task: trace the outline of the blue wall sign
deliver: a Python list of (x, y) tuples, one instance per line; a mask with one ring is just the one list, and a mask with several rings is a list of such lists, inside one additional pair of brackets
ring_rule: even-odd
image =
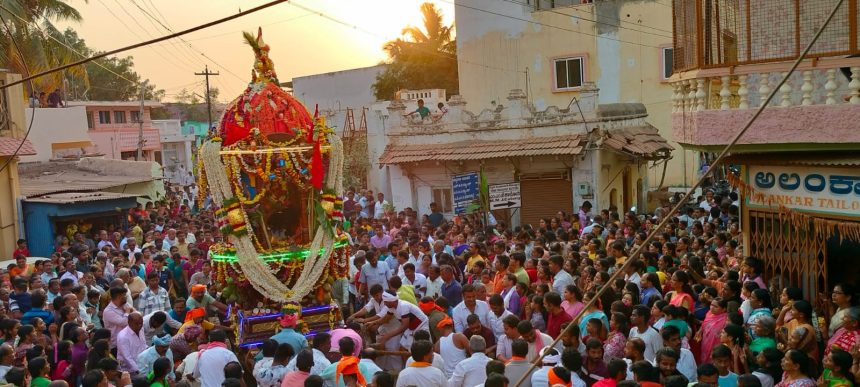
[(462, 175), (455, 175), (452, 179), (452, 195), (454, 210), (455, 214), (461, 214), (465, 213), (467, 206), (478, 201), (479, 197), (479, 174), (476, 172), (470, 172)]

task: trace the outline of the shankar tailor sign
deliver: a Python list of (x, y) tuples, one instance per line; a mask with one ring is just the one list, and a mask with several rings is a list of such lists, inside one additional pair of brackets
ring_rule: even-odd
[(758, 166), (748, 166), (746, 175), (747, 183), (764, 196), (751, 195), (748, 201), (750, 208), (766, 208), (783, 206), (805, 212), (852, 217), (860, 217), (860, 168)]

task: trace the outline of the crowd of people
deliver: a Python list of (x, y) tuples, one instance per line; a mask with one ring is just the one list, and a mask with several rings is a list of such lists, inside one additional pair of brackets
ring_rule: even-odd
[[(398, 211), (379, 192), (350, 190), (344, 197), (345, 230), (352, 245), (349, 276), (338, 283), (346, 290), (337, 298), (344, 320), (334, 330), (304, 336), (292, 315), (280, 319), (282, 329), (251, 351), (239, 351), (229, 322), (222, 320), (228, 307), (219, 296), (220, 285), (213, 282), (208, 248), (222, 239), (209, 205), (196, 206), (198, 191), (191, 185), (171, 190), (166, 200), (130, 210), (126, 227), (111, 226), (59, 240), (51, 258), (29, 263), (27, 243), (22, 239), (13, 254), (18, 262), (0, 273), (0, 379), (16, 387), (113, 386), (324, 386), (537, 386), (762, 386), (767, 387), (852, 386), (860, 371), (860, 310), (853, 285), (835, 285), (830, 302), (810, 303), (799, 288), (769, 289), (761, 260), (744, 255), (735, 194), (722, 195), (709, 191), (681, 214), (661, 207), (648, 216), (609, 208), (597, 212), (587, 201), (572, 215), (563, 211), (535, 223), (510, 228), (505, 221), (477, 215), (445, 216), (434, 202), (426, 215), (408, 208)], [(647, 246), (641, 246), (651, 230), (658, 234)], [(665, 217), (671, 218), (662, 230), (654, 229)], [(627, 257), (640, 248), (637, 258)]]

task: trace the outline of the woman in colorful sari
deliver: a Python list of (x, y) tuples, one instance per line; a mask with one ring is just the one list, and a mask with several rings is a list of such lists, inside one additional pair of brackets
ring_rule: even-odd
[(827, 356), (833, 348), (837, 348), (847, 352), (851, 351), (852, 347), (860, 341), (860, 307), (850, 307), (843, 316), (843, 322), (841, 326), (828, 341), (824, 355)]
[[(586, 308), (582, 316), (578, 322), (580, 328), (581, 336), (584, 337), (587, 335), (587, 331), (586, 327), (589, 320), (593, 318), (601, 320), (608, 331), (609, 327), (609, 323), (606, 315), (600, 306), (600, 300), (598, 300)], [(595, 291), (591, 291), (586, 293), (583, 299), (583, 303), (588, 304), (596, 295)]]
[(707, 314), (702, 324), (701, 328), (697, 333), (696, 339), (701, 343), (701, 358), (698, 364), (710, 363), (711, 353), (712, 349), (720, 344), (720, 333), (726, 325), (728, 320), (728, 315), (727, 308), (728, 302), (720, 297), (711, 302), (710, 310)]
[(755, 334), (755, 326), (759, 318), (765, 316), (772, 317), (772, 309), (770, 293), (765, 289), (756, 289), (751, 292), (749, 300), (752, 310), (749, 317), (746, 321), (746, 325), (748, 332), (753, 339), (758, 338)]
[(774, 387), (817, 387), (816, 382), (808, 376), (809, 368), (809, 358), (803, 353), (795, 349), (787, 351), (781, 363), (784, 372), (782, 381)]
[(855, 288), (849, 284), (839, 284), (835, 285), (831, 294), (831, 298), (832, 304), (836, 306), (835, 312), (831, 316), (827, 332), (827, 337), (833, 336), (838, 329), (842, 326), (844, 313), (845, 314), (848, 309), (856, 304)]
[(670, 283), (672, 287), (672, 291), (667, 294), (667, 299), (669, 299), (669, 304), (687, 309), (690, 314), (693, 314), (695, 305), (693, 297), (693, 291), (689, 283), (689, 277), (687, 273), (683, 271), (677, 271), (672, 275)]
[(793, 303), (792, 310), (793, 319), (782, 326), (777, 325), (777, 337), (779, 342), (783, 344), (788, 348), (795, 349), (807, 354), (809, 358), (809, 370), (818, 370), (818, 357), (819, 351), (814, 328), (811, 323), (811, 318), (813, 309), (810, 303), (804, 300), (798, 300)]

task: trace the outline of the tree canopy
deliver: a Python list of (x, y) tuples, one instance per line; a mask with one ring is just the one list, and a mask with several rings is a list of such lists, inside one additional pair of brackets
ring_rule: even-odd
[[(86, 45), (72, 28), (60, 32), (53, 23), (64, 21), (81, 22), (82, 18), (79, 12), (64, 0), (0, 0), (0, 17), (5, 23), (0, 25), (0, 66), (21, 74), (32, 74), (51, 69), (98, 53)], [(131, 100), (139, 98), (139, 84), (143, 79), (133, 70), (133, 57), (111, 57), (73, 67), (61, 72), (56, 72), (32, 80), (36, 92), (50, 92), (56, 89), (61, 89), (66, 81), (66, 99), (104, 100)], [(160, 99), (165, 94), (154, 85), (147, 84), (146, 99)], [(122, 76), (112, 75), (105, 67)]]
[(453, 37), (454, 26), (444, 26), (442, 12), (433, 3), (423, 3), (420, 8), (423, 15), (423, 30), (415, 26), (408, 26), (402, 30), (402, 37), (386, 43), (383, 47), (390, 59), (385, 71), (378, 75), (373, 86), (375, 97), (381, 100), (391, 99), (399, 89), (423, 89), (440, 88), (445, 89), (448, 95), (458, 94), (458, 79), (456, 49), (456, 43)]

